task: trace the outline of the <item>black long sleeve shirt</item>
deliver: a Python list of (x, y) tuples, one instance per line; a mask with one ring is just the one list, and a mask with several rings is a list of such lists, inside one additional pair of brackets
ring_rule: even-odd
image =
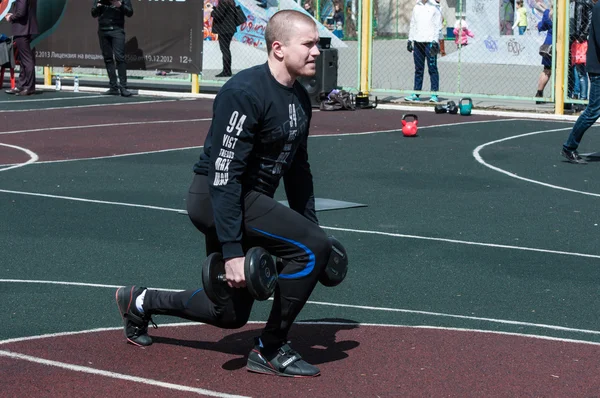
[(117, 8), (109, 5), (102, 5), (98, 6), (99, 0), (93, 0), (93, 5), (91, 11), (91, 16), (98, 19), (99, 30), (107, 30), (124, 29), (125, 21), (125, 16), (129, 17), (133, 17), (133, 10), (131, 0), (121, 0), (121, 7)]
[(237, 7), (223, 3), (218, 5), (214, 8), (212, 13), (213, 21), (213, 26), (212, 31), (217, 34), (234, 34), (237, 30), (237, 26), (235, 18), (237, 12), (236, 8)]
[(282, 177), (290, 207), (317, 224), (314, 199), (312, 175), (308, 161), (307, 142), (312, 111), (309, 97), (304, 87), (297, 81), (292, 88), (280, 85), (271, 74), (267, 63), (244, 70), (237, 74), (222, 87), (214, 102), (212, 123), (200, 159), (194, 166), (195, 173), (208, 176), (210, 193), (217, 233), (225, 259), (243, 256), (242, 244), (243, 202), (245, 194), (252, 190), (273, 197)]

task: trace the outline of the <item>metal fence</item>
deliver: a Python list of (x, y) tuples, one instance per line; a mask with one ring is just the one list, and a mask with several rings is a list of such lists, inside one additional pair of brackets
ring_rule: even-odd
[[(557, 7), (557, 0), (523, 0), (527, 27), (523, 34), (518, 33), (518, 18), (521, 13), (515, 6), (517, 0), (441, 0), (439, 8), (446, 22), (440, 38), (445, 53), (438, 56), (437, 63), (439, 74), (439, 94), (443, 96), (469, 96), (473, 98), (495, 98), (505, 100), (554, 101), (555, 84), (564, 85), (564, 102), (569, 103), (586, 103), (585, 86), (581, 83), (587, 80), (584, 66), (570, 67), (570, 40), (557, 41), (547, 30), (537, 30), (543, 19), (550, 16), (550, 31), (556, 31), (557, 13), (548, 11)], [(406, 95), (417, 92), (425, 98), (432, 93), (426, 66), (422, 90), (416, 92), (414, 87), (415, 67), (414, 54), (407, 51), (407, 40), (414, 1), (394, 0), (375, 0), (366, 4), (361, 0), (337, 0), (328, 7), (324, 0), (306, 0), (299, 4), (280, 1), (271, 4), (269, 0), (266, 5), (274, 12), (282, 8), (308, 9), (323, 30), (340, 39), (336, 46), (338, 54), (337, 86), (356, 92), (362, 89), (370, 94), (400, 99)], [(200, 77), (200, 84), (220, 85), (228, 79), (216, 76), (223, 71), (223, 48), (217, 33), (205, 33), (203, 71)], [(265, 62), (267, 57), (265, 47), (250, 42), (236, 34), (230, 44), (232, 72)], [(129, 71), (131, 77), (145, 80), (167, 82), (192, 82), (191, 75), (154, 70), (150, 71)], [(80, 68), (74, 65), (72, 71), (55, 68), (55, 74), (105, 77), (105, 70)], [(548, 36), (553, 45), (550, 66), (545, 71), (538, 49)], [(465, 45), (456, 34), (456, 22), (465, 19), (475, 37), (468, 37)], [(562, 46), (564, 56), (558, 64), (564, 65), (564, 78), (556, 82), (557, 46)], [(567, 21), (567, 32), (573, 31), (572, 8), (564, 4)], [(250, 20), (242, 24), (230, 27), (239, 33), (252, 28)], [(366, 43), (363, 28), (365, 20), (370, 21), (371, 39)], [(550, 76), (543, 88), (543, 98), (535, 98), (539, 87), (544, 81), (544, 75)], [(340, 24), (336, 13), (336, 3), (345, 20)], [(209, 18), (204, 24), (213, 29), (214, 21)], [(205, 4), (212, 4), (214, 0), (205, 0)]]

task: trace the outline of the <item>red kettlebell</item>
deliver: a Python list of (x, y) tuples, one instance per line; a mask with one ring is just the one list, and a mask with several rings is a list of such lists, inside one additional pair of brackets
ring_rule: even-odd
[[(402, 118), (402, 132), (404, 136), (409, 137), (413, 137), (417, 135), (418, 126), (418, 119), (417, 115), (413, 114), (405, 114)], [(411, 117), (415, 120), (411, 121), (408, 121), (405, 119), (409, 117)]]

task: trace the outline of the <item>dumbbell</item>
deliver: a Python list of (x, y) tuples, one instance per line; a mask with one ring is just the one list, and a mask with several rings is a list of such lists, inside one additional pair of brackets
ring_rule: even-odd
[(457, 114), (459, 111), (459, 109), (457, 105), (454, 101), (449, 101), (446, 106), (449, 114)]
[(330, 235), (329, 239), (331, 243), (332, 247), (327, 265), (319, 277), (320, 283), (328, 287), (338, 286), (345, 278), (348, 270), (348, 259), (346, 250), (342, 244), (334, 237)]
[(436, 105), (434, 108), (435, 113), (438, 114), (445, 114), (447, 111), (447, 106), (445, 105)]
[[(264, 249), (260, 247), (253, 247), (245, 254), (244, 270), (246, 287), (253, 298), (259, 301), (267, 300), (274, 292), (278, 276), (275, 262), (269, 253)], [(224, 263), (222, 255), (219, 251), (208, 256), (202, 268), (202, 279), (204, 290), (211, 301), (218, 305), (223, 305), (229, 300), (232, 294), (232, 289), (227, 283)]]
[(458, 107), (454, 101), (448, 101), (446, 105), (436, 105), (434, 109), (435, 113), (438, 114), (442, 114), (447, 112), (451, 114), (456, 114), (460, 111)]
[[(330, 240), (332, 248), (329, 256), (328, 263), (319, 276), (319, 281), (323, 286), (332, 287), (339, 285), (346, 277), (348, 269), (348, 259), (346, 250), (340, 242), (334, 236), (329, 236), (328, 239)], [(278, 257), (276, 261), (277, 269), (282, 269), (284, 266), (283, 260)]]

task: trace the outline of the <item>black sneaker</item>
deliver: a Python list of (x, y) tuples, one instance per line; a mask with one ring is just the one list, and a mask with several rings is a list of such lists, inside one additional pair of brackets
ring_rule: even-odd
[[(546, 102), (542, 100), (536, 100), (536, 105), (545, 104)], [(535, 97), (538, 98), (542, 98), (543, 96), (544, 95), (536, 94)]]
[(232, 73), (230, 72), (224, 72), (224, 71), (218, 74), (214, 76), (216, 77), (231, 77), (232, 75)]
[(120, 95), (124, 97), (131, 97), (132, 95), (132, 94), (127, 88), (121, 87), (120, 90)]
[(104, 92), (103, 94), (106, 95), (113, 95), (117, 96), (121, 94), (119, 90), (120, 89), (114, 88), (110, 88), (110, 89)]
[(587, 162), (582, 158), (581, 157), (576, 150), (571, 151), (564, 148), (561, 151), (561, 155), (566, 158), (569, 163), (580, 164), (587, 164)]
[(249, 354), (247, 364), (247, 370), (258, 373), (289, 377), (314, 377), (320, 375), (320, 370), (316, 367), (303, 360), (299, 354), (290, 347), (289, 342), (283, 345), (274, 353), (269, 355), (265, 354), (261, 351), (262, 347), (261, 341), (257, 337), (255, 340), (255, 346)]
[(117, 290), (115, 295), (117, 304), (124, 323), (124, 333), (126, 338), (129, 343), (139, 346), (148, 346), (152, 344), (152, 338), (147, 334), (149, 321), (156, 328), (158, 327), (152, 320), (150, 316), (144, 316), (138, 311), (135, 303), (136, 299), (147, 288), (141, 287), (130, 286), (128, 287), (122, 287)]

